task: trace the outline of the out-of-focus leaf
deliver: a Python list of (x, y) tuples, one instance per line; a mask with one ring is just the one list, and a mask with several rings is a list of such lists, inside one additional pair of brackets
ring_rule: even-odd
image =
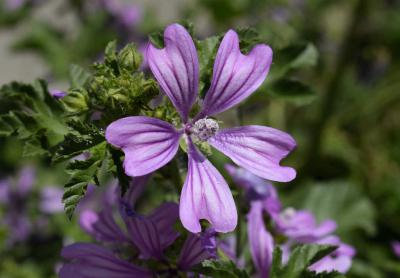
[(0, 100), (2, 104), (2, 111), (0, 111), (0, 136), (15, 136), (26, 144), (24, 152), (25, 155), (34, 155), (47, 153), (51, 148), (61, 141), (67, 130), (61, 118), (63, 111), (62, 106), (59, 101), (53, 98), (48, 91), (46, 82), (39, 80), (32, 85), (14, 82), (6, 85), (0, 88)]
[(308, 209), (313, 212), (319, 221), (331, 218), (338, 222), (338, 231), (345, 233), (355, 229), (361, 229), (370, 235), (374, 234), (376, 230), (375, 223), (375, 219), (376, 211), (373, 205), (369, 199), (363, 195), (361, 191), (354, 184), (343, 182), (329, 182), (325, 183), (319, 183), (307, 188), (303, 194), (301, 194), (301, 208)]
[(316, 96), (315, 91), (309, 86), (297, 80), (289, 79), (279, 79), (271, 84), (269, 87), (274, 97), (275, 96), (286, 100), (291, 101), (299, 105), (303, 105), (308, 104), (314, 100)]
[(242, 270), (237, 267), (234, 262), (230, 261), (210, 260), (204, 260), (201, 265), (194, 268), (193, 271), (200, 274), (215, 278), (248, 278), (250, 277), (245, 270)]
[(204, 97), (211, 83), (213, 67), (214, 62), (220, 40), (220, 36), (214, 36), (203, 40), (197, 41), (197, 44), (196, 44), (199, 55), (200, 73), (200, 97)]
[(69, 69), (69, 77), (70, 83), (72, 88), (80, 88), (84, 86), (89, 79), (90, 77), (90, 72), (89, 74), (86, 70), (79, 66), (74, 64), (72, 64)]
[(83, 197), (86, 191), (88, 184), (92, 183), (99, 184), (99, 179), (98, 175), (106, 153), (106, 141), (100, 144), (95, 146), (88, 151), (89, 157), (85, 160), (75, 160), (71, 162), (67, 165), (67, 171), (71, 176), (68, 182), (64, 187), (63, 202), (65, 206), (65, 211), (68, 217), (71, 218), (76, 207), (79, 202)]
[(318, 60), (318, 51), (314, 45), (310, 43), (307, 44), (303, 43), (291, 45), (275, 52), (274, 55), (274, 63), (278, 66), (279, 70), (279, 75), (283, 76), (289, 72), (289, 71), (297, 69), (310, 67), (315, 66)]

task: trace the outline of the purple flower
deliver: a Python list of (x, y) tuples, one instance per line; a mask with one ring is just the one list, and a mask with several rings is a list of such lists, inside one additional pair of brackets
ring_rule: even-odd
[(392, 246), (393, 252), (394, 252), (396, 256), (400, 258), (400, 241), (394, 241), (392, 242)]
[(316, 273), (326, 272), (337, 271), (341, 273), (346, 273), (350, 268), (352, 264), (352, 259), (356, 252), (353, 247), (341, 242), (341, 240), (336, 236), (328, 236), (315, 242), (321, 244), (334, 245), (339, 247), (332, 253), (318, 261), (309, 267), (309, 269), (318, 272)]
[(61, 99), (67, 95), (68, 94), (64, 91), (57, 89), (50, 89), (49, 92), (51, 95), (52, 96), (57, 99)]
[(193, 119), (189, 119), (189, 113), (197, 97), (199, 81), (199, 61), (194, 43), (188, 32), (181, 25), (173, 24), (166, 28), (164, 33), (165, 49), (158, 49), (149, 43), (146, 57), (150, 68), (162, 88), (180, 114), (183, 125), (178, 129), (169, 123), (153, 118), (141, 116), (129, 117), (118, 120), (109, 125), (106, 131), (106, 138), (110, 144), (123, 149), (125, 156), (124, 167), (127, 174), (131, 176), (140, 176), (148, 174), (164, 166), (174, 157), (178, 150), (180, 137), (184, 137), (188, 146), (188, 171), (180, 199), (180, 218), (185, 228), (194, 233), (201, 232), (200, 219), (207, 219), (218, 233), (233, 231), (237, 223), (237, 213), (232, 195), (226, 182), (217, 170), (195, 146), (196, 142), (207, 142), (215, 148), (228, 156), (237, 164), (266, 179), (284, 182), (292, 180), (296, 174), (295, 170), (289, 167), (280, 166), (279, 162), (295, 147), (295, 141), (288, 134), (272, 128), (253, 125), (219, 130), (218, 122), (209, 118), (234, 106), (246, 98), (262, 84), (268, 73), (272, 58), (272, 50), (266, 45), (256, 45), (248, 55), (244, 55), (240, 52), (238, 35), (232, 30), (228, 31), (221, 42), (215, 61), (212, 81), (199, 113)]
[(50, 214), (61, 212), (63, 211), (63, 206), (62, 202), (63, 190), (60, 188), (55, 187), (51, 186), (47, 186), (42, 189), (41, 193), (41, 197), (40, 208), (42, 212)]
[(26, 0), (6, 0), (5, 3), (5, 9), (9, 11), (14, 11), (20, 9), (24, 4), (25, 6)]
[[(235, 182), (246, 190), (247, 196), (252, 195), (249, 199), (251, 208), (247, 217), (248, 221), (248, 236), (251, 255), (258, 272), (261, 277), (268, 277), (274, 245), (273, 239), (271, 234), (265, 227), (263, 213), (266, 212), (273, 223), (274, 234), (278, 234), (286, 237), (287, 241), (280, 246), (283, 252), (283, 262), (286, 263), (289, 258), (291, 250), (295, 245), (308, 243), (336, 245), (339, 248), (331, 254), (323, 258), (311, 266), (310, 269), (319, 272), (336, 270), (343, 273), (347, 272), (351, 265), (352, 258), (355, 254), (355, 249), (347, 244), (341, 242), (337, 236), (332, 235), (337, 226), (334, 220), (326, 220), (318, 224), (314, 216), (311, 212), (303, 210), (296, 211), (294, 208), (287, 208), (282, 210), (278, 195), (275, 189), (270, 182), (263, 180), (249, 172), (243, 169), (235, 167), (231, 165), (224, 166)], [(249, 194), (249, 192), (258, 192), (258, 194)]]
[(247, 215), (248, 223), (248, 237), (249, 241), (250, 251), (253, 261), (258, 273), (261, 275), (259, 277), (268, 278), (269, 274), (269, 270), (272, 263), (272, 257), (274, 246), (274, 241), (272, 235), (266, 230), (263, 218), (263, 205), (261, 201), (255, 201), (251, 203), (251, 208), (249, 214)]
[(63, 265), (59, 273), (59, 278), (69, 278), (73, 277), (82, 278), (86, 277), (107, 278), (111, 277), (116, 278), (141, 277), (153, 277), (150, 271), (138, 266), (136, 266), (118, 257), (111, 251), (95, 244), (85, 243), (76, 243), (63, 248), (61, 255), (66, 259), (72, 261)]
[[(174, 203), (164, 203), (147, 216), (140, 215), (134, 210), (136, 201), (143, 189), (148, 177), (135, 178), (128, 191), (122, 199), (114, 199), (121, 203), (119, 212), (126, 229), (121, 229), (114, 216), (113, 206), (105, 201), (105, 208), (98, 213), (88, 209), (81, 212), (80, 223), (82, 228), (97, 240), (115, 246), (114, 252), (95, 244), (78, 243), (65, 247), (62, 252), (62, 256), (70, 261), (64, 265), (60, 271), (60, 278), (76, 275), (80, 277), (154, 277), (153, 272), (137, 266), (121, 259), (118, 247), (129, 245), (136, 248), (140, 255), (137, 259), (146, 260), (151, 258), (163, 262), (167, 260), (163, 254), (164, 250), (174, 242), (179, 235), (173, 227), (178, 218), (178, 205)], [(215, 232), (211, 229), (201, 234), (189, 234), (183, 246), (176, 264), (179, 271), (187, 271), (194, 265), (206, 259), (213, 258), (216, 252)], [(91, 272), (95, 269), (103, 274), (99, 276)]]
[(0, 220), (0, 224), (8, 228), (10, 232), (8, 239), (8, 244), (12, 244), (16, 242), (26, 240), (32, 231), (33, 224), (28, 217), (27, 202), (35, 181), (35, 170), (31, 167), (25, 167), (20, 171), (16, 180), (8, 179), (0, 182), (0, 203), (5, 206), (5, 216)]

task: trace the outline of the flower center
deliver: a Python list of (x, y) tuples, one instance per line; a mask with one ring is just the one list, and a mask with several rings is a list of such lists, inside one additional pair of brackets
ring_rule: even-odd
[(215, 120), (207, 118), (202, 118), (204, 119), (200, 119), (195, 122), (191, 129), (192, 134), (196, 136), (200, 141), (206, 141), (210, 138), (214, 136), (219, 129), (219, 125), (218, 124)]
[(280, 214), (280, 219), (286, 224), (288, 224), (296, 214), (296, 210), (294, 208), (288, 207), (290, 208), (287, 208), (283, 211)]

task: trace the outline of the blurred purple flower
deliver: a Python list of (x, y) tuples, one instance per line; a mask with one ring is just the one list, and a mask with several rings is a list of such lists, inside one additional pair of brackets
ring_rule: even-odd
[[(90, 209), (83, 209), (80, 216), (81, 228), (98, 241), (120, 247), (129, 245), (137, 249), (140, 255), (138, 259), (142, 260), (153, 259), (165, 262), (164, 250), (174, 242), (180, 234), (173, 227), (178, 218), (178, 204), (169, 202), (164, 203), (148, 215), (140, 215), (135, 210), (135, 203), (141, 194), (148, 179), (148, 175), (134, 179), (125, 195), (120, 199), (117, 189), (112, 192), (117, 198), (109, 198), (115, 202), (113, 204), (107, 199), (103, 203), (103, 209), (98, 213)], [(108, 273), (98, 277), (153, 277), (152, 271), (134, 265), (123, 260), (118, 257), (120, 248), (114, 248), (114, 252), (94, 244), (77, 243), (63, 248), (62, 256), (70, 261), (64, 265), (60, 271), (60, 277), (72, 277), (70, 275), (81, 275), (85, 277), (94, 267), (100, 272)], [(187, 271), (194, 265), (202, 261), (216, 256), (216, 248), (215, 231), (208, 230), (201, 234), (189, 234), (183, 246), (177, 262), (178, 270)], [(119, 209), (119, 214), (125, 227), (123, 230), (116, 220), (114, 214), (116, 205)]]
[(61, 99), (67, 95), (68, 94), (64, 91), (57, 89), (50, 89), (49, 91), (50, 95), (57, 99)]
[[(255, 265), (261, 277), (268, 277), (274, 245), (271, 233), (265, 228), (263, 212), (267, 213), (273, 222), (274, 232), (283, 235), (287, 238), (286, 242), (280, 246), (283, 252), (283, 262), (286, 263), (289, 257), (292, 247), (298, 244), (326, 244), (339, 246), (337, 250), (312, 265), (309, 269), (319, 272), (336, 270), (345, 274), (351, 266), (352, 258), (355, 254), (355, 249), (347, 244), (341, 242), (338, 237), (332, 235), (337, 226), (335, 221), (331, 220), (326, 220), (318, 225), (314, 216), (311, 212), (303, 210), (297, 211), (292, 208), (287, 208), (282, 210), (278, 195), (271, 183), (262, 179), (243, 169), (235, 167), (231, 165), (226, 165), (225, 168), (232, 177), (235, 182), (246, 190), (246, 196), (253, 196), (249, 199), (251, 208), (248, 216), (248, 235), (251, 254)], [(249, 194), (252, 192), (262, 192), (262, 194)]]
[(42, 189), (41, 193), (40, 210), (45, 213), (52, 214), (60, 212), (64, 211), (63, 210), (63, 202), (62, 204), (63, 189), (57, 187), (51, 186), (47, 186)]
[(255, 125), (219, 130), (218, 122), (209, 118), (234, 106), (252, 94), (263, 82), (267, 76), (272, 59), (272, 51), (269, 46), (261, 44), (254, 47), (247, 56), (240, 52), (238, 35), (232, 30), (228, 31), (221, 42), (215, 61), (212, 82), (199, 113), (189, 121), (189, 113), (197, 98), (199, 81), (199, 61), (194, 43), (188, 32), (181, 25), (173, 24), (166, 28), (164, 33), (165, 49), (159, 49), (150, 44), (147, 49), (146, 58), (150, 68), (162, 88), (180, 114), (183, 124), (181, 128), (177, 129), (169, 123), (151, 117), (137, 116), (120, 119), (109, 125), (106, 131), (106, 138), (110, 144), (123, 149), (125, 156), (124, 167), (127, 174), (131, 176), (140, 176), (148, 174), (162, 167), (172, 159), (178, 151), (180, 138), (184, 137), (188, 146), (188, 172), (182, 191), (180, 201), (180, 218), (185, 228), (194, 233), (201, 232), (200, 219), (207, 219), (218, 233), (233, 231), (237, 223), (237, 213), (233, 197), (225, 180), (218, 171), (195, 146), (196, 141), (206, 141), (218, 150), (230, 157), (234, 162), (261, 177), (284, 182), (292, 180), (296, 174), (295, 169), (280, 166), (279, 161), (295, 148), (295, 141), (290, 135), (272, 128)]
[(392, 248), (395, 255), (400, 258), (400, 241), (393, 241), (392, 244)]
[(119, 0), (100, 0), (99, 3), (100, 7), (101, 7), (116, 20), (118, 24), (125, 28), (131, 28), (142, 20), (142, 11), (139, 6), (129, 3), (124, 3)]
[(5, 9), (9, 11), (15, 11), (19, 9), (23, 6), (24, 6), (27, 1), (28, 0), (6, 0), (5, 3)]

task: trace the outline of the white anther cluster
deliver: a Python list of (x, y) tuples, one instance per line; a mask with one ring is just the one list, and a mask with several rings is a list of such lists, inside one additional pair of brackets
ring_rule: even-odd
[(292, 219), (296, 214), (296, 210), (294, 208), (288, 207), (290, 208), (287, 208), (280, 213), (279, 216), (281, 220), (282, 221), (286, 224), (290, 223), (290, 222)]
[(197, 120), (194, 124), (191, 129), (191, 132), (201, 141), (206, 141), (210, 138), (214, 136), (219, 129), (219, 125), (218, 124), (215, 120), (207, 118), (202, 118), (204, 119)]

